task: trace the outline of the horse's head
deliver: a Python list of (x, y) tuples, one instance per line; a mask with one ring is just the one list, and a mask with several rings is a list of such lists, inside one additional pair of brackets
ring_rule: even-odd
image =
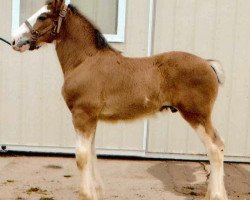
[(13, 49), (18, 51), (23, 52), (27, 50), (32, 50), (37, 49), (46, 43), (50, 43), (54, 41), (57, 37), (60, 31), (61, 26), (63, 19), (67, 13), (67, 7), (65, 4), (64, 0), (48, 0), (46, 4), (39, 10), (33, 15), (14, 32), (12, 36), (12, 43)]

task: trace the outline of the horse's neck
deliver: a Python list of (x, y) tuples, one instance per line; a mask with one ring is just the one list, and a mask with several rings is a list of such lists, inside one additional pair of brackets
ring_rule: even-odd
[(61, 30), (60, 36), (56, 43), (56, 49), (59, 60), (64, 74), (65, 74), (71, 71), (78, 66), (83, 62), (90, 56), (92, 56), (97, 53), (98, 50), (96, 48), (93, 40), (93, 36), (91, 34), (90, 26), (82, 20), (79, 19), (79, 17), (71, 15), (66, 20), (64, 25)]

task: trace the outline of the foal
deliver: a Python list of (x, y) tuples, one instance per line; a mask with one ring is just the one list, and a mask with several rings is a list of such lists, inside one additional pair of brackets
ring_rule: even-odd
[(211, 167), (211, 175), (206, 200), (228, 200), (224, 185), (223, 153), (224, 145), (212, 124), (211, 115), (218, 91), (218, 86), (224, 82), (223, 70), (219, 62), (211, 60), (205, 60), (194, 55), (182, 52), (170, 52), (146, 58), (128, 58), (123, 56), (117, 51), (111, 48), (97, 28), (71, 5), (66, 6), (63, 0), (47, 1), (46, 5), (23, 24), (13, 36), (13, 48), (20, 52), (37, 49), (45, 43), (54, 42), (64, 76), (64, 84), (62, 93), (66, 103), (71, 112), (75, 129), (77, 133), (76, 158), (78, 167), (81, 172), (81, 182), (79, 198), (83, 200), (94, 200), (101, 199), (102, 189), (95, 162), (96, 157), (93, 143), (98, 120), (114, 121), (121, 120), (131, 120), (153, 114), (169, 107), (173, 111), (179, 111), (183, 117), (196, 131), (207, 149)]

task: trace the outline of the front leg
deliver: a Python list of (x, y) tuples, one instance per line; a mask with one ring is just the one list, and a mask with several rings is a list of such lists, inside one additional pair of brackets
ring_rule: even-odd
[(77, 133), (76, 152), (76, 160), (78, 168), (81, 174), (81, 179), (79, 196), (79, 200), (99, 200), (99, 195), (96, 186), (99, 185), (96, 181), (96, 177), (94, 176), (96, 168), (95, 163), (96, 155), (92, 152), (94, 142), (93, 142), (96, 130), (97, 120), (93, 113), (86, 112), (81, 109), (73, 111), (73, 122)]

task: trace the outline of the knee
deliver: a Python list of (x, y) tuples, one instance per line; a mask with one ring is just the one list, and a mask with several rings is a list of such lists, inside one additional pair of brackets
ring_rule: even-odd
[(224, 141), (222, 139), (217, 133), (216, 129), (214, 132), (213, 143), (218, 147), (221, 152), (223, 152), (225, 147)]
[(86, 149), (82, 148), (77, 148), (76, 151), (76, 163), (79, 170), (83, 170), (86, 165), (88, 161), (88, 153)]
[(211, 160), (214, 163), (216, 163), (220, 165), (223, 161), (223, 156), (224, 156), (220, 147), (217, 145), (213, 143), (212, 143), (209, 148), (209, 152)]

